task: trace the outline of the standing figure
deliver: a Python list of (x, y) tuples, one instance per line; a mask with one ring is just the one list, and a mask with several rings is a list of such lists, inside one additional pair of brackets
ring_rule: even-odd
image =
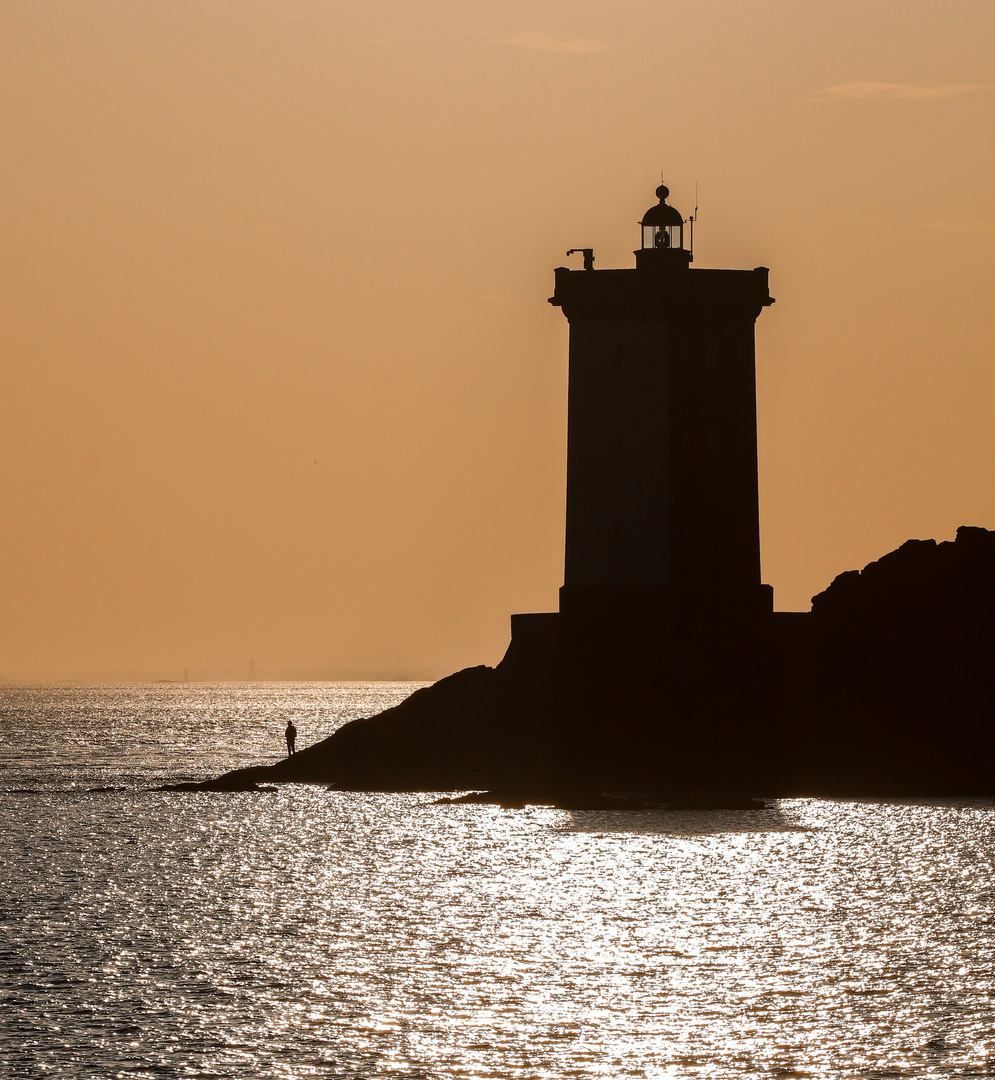
[(285, 733), (288, 755), (289, 756), (295, 754), (295, 742), (297, 731), (291, 719), (288, 723)]

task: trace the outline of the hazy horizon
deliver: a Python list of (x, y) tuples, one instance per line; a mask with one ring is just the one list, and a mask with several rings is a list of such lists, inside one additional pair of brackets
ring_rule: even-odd
[(786, 2), (491, 4), (219, 0), (213, 3), (9, 3), (0, 55), (4, 259), (0, 319), (4, 356), (0, 549), (0, 672), (244, 670), (252, 657), (259, 671), (448, 671), (501, 659), (513, 612), (555, 610), (562, 581), (567, 322), (546, 300), (567, 248), (594, 245), (598, 268), (632, 265), (640, 220), (664, 168), (673, 203), (687, 215), (699, 197), (695, 266), (768, 267), (774, 304), (756, 325), (763, 574), (779, 609), (800, 610), (841, 571), (861, 567), (911, 537), (952, 539), (959, 524), (995, 527), (993, 215), (995, 8), (986, 4), (797, 5)]
[(58, 684), (81, 685), (146, 685), (152, 683), (197, 684), (250, 683), (363, 683), (396, 682), (430, 683), (450, 673), (430, 669), (421, 671), (396, 669), (378, 670), (338, 669), (260, 669), (253, 673), (245, 667), (225, 669), (161, 669), (49, 670), (30, 670), (9, 674), (0, 672), (0, 685), (19, 686), (41, 686)]

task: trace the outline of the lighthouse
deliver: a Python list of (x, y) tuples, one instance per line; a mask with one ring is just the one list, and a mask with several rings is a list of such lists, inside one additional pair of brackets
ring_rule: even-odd
[(691, 222), (668, 202), (669, 189), (663, 184), (655, 191), (658, 201), (642, 218), (634, 269), (594, 269), (593, 251), (584, 248), (584, 269), (556, 268), (553, 303), (569, 321), (569, 370), (565, 562), (559, 609), (564, 616), (626, 623), (688, 618), (750, 620), (772, 611), (772, 588), (761, 583), (758, 485), (755, 353), (755, 321), (771, 303), (767, 267), (745, 270), (692, 268)]

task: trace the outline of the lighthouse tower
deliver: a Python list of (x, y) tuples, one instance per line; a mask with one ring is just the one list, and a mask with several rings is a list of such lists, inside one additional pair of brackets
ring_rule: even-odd
[(761, 583), (760, 562), (754, 326), (759, 313), (771, 303), (767, 269), (729, 270), (691, 268), (690, 223), (668, 202), (669, 190), (663, 184), (655, 191), (659, 201), (644, 214), (635, 269), (594, 269), (593, 253), (585, 250), (584, 269), (556, 268), (553, 305), (560, 307), (570, 324), (565, 569), (559, 604), (562, 615), (616, 620), (702, 617), (707, 621), (729, 617), (739, 620), (772, 611), (772, 589)]

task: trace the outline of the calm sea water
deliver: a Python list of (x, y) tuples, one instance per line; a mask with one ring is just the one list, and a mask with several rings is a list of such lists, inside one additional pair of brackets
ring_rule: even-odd
[(911, 804), (786, 801), (752, 812), (595, 812), (433, 805), (432, 796), (342, 793), (297, 785), (268, 793), (158, 793), (149, 789), (164, 779), (195, 778), (279, 757), (286, 718), (293, 717), (304, 745), (406, 696), (414, 683), (1, 688), (0, 771), (0, 1074), (4, 1077), (556, 1077), (726, 1078), (995, 1076), (995, 809), (988, 803)]

